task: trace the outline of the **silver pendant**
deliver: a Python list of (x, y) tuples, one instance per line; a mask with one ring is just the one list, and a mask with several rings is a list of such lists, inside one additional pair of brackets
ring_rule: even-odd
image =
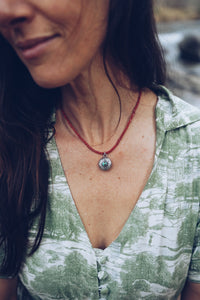
[(104, 153), (103, 157), (100, 159), (98, 164), (100, 169), (104, 171), (105, 171), (109, 170), (112, 166), (112, 162), (111, 162), (110, 158), (107, 157), (106, 153)]

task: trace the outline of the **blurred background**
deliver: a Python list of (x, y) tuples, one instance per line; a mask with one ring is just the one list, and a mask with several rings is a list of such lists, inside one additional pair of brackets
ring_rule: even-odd
[(200, 108), (200, 0), (155, 0), (155, 11), (160, 42), (164, 50), (165, 57), (167, 62), (167, 69), (168, 73), (167, 80), (167, 86), (177, 95), (194, 105)]

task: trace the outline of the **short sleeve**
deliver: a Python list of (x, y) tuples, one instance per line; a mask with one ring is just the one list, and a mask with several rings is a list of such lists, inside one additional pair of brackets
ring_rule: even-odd
[(190, 266), (188, 274), (188, 279), (193, 282), (196, 283), (200, 283), (200, 213), (199, 211), (199, 215), (196, 229), (194, 241), (193, 249)]

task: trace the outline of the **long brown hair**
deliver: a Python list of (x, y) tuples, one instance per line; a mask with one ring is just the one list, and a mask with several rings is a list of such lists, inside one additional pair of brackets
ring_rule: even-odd
[[(45, 90), (34, 83), (29, 73), (4, 38), (0, 35), (0, 250), (0, 254), (4, 253), (1, 265), (1, 273), (10, 276), (14, 276), (18, 273), (26, 255), (34, 253), (40, 245), (45, 224), (46, 207), (48, 202), (48, 188), (49, 166), (46, 151), (46, 145), (52, 128), (51, 119), (52, 110), (59, 95), (59, 90)], [(152, 88), (157, 84), (163, 84), (165, 76), (165, 65), (157, 38), (152, 7), (152, 1), (140, 0), (111, 0), (107, 34), (104, 45), (104, 60), (108, 53), (117, 66), (125, 73), (132, 83), (136, 84), (139, 88), (146, 87)], [(36, 218), (38, 225), (38, 232), (33, 245), (29, 245), (29, 231)]]
[(49, 132), (51, 125), (50, 118), (56, 91), (50, 91), (42, 89), (35, 84), (24, 66), (17, 57), (15, 53), (4, 39), (0, 37), (0, 126), (0, 244), (5, 254), (3, 259), (1, 273), (13, 276), (18, 272), (25, 255), (28, 249), (28, 233), (32, 223), (37, 215), (39, 216), (38, 227), (38, 233), (30, 253), (34, 252), (39, 245), (42, 236), (45, 220), (45, 215), (47, 199), (47, 188), (48, 184), (49, 168), (45, 152), (45, 147), (49, 136)]

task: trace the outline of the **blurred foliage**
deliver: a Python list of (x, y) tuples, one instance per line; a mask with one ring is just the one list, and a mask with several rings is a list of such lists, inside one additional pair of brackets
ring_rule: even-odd
[(185, 20), (200, 19), (200, 0), (155, 0), (155, 10), (156, 20), (159, 22), (180, 21)]

